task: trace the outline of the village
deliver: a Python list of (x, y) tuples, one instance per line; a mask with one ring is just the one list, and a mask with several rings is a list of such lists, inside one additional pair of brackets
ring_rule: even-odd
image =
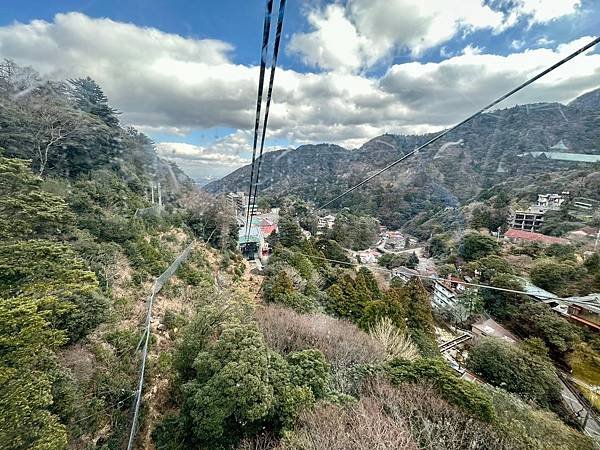
[[(437, 322), (435, 333), (440, 352), (461, 378), (480, 383), (479, 378), (465, 368), (464, 363), (468, 357), (468, 348), (484, 337), (495, 337), (514, 345), (521, 339), (503, 326), (486, 312), (480, 313), (468, 328), (462, 328), (456, 324), (463, 322), (460, 318), (469, 316), (468, 297), (480, 295), (480, 289), (492, 289), (495, 287), (479, 284), (476, 270), (473, 277), (464, 273), (459, 266), (456, 274), (443, 274), (430, 254), (426, 244), (400, 230), (391, 230), (380, 224), (378, 241), (369, 248), (357, 251), (345, 248), (345, 253), (353, 265), (370, 269), (381, 285), (388, 287), (392, 280), (397, 279), (405, 283), (413, 277), (419, 277), (430, 294), (431, 303)], [(570, 232), (564, 237), (549, 236), (539, 232), (548, 211), (557, 211), (568, 205), (572, 213), (584, 219), (592, 218), (600, 209), (597, 201), (581, 198), (570, 198), (568, 191), (559, 193), (539, 194), (536, 202), (524, 209), (511, 209), (506, 221), (505, 232), (500, 228), (495, 232), (477, 231), (495, 238), (505, 249), (522, 244), (531, 244), (540, 246), (577, 244), (582, 245), (590, 255), (597, 249), (600, 238), (600, 230), (588, 226)], [(260, 209), (255, 205), (248, 206), (244, 192), (227, 194), (227, 202), (235, 213), (240, 230), (238, 243), (242, 252), (258, 270), (262, 270), (272, 251), (268, 237), (278, 232), (279, 208)], [(584, 329), (593, 332), (600, 332), (600, 292), (582, 296), (560, 297), (535, 285), (528, 278), (522, 277), (523, 293), (538, 302), (546, 304), (557, 314)], [(579, 416), (593, 432), (600, 433), (600, 424), (595, 420), (589, 420), (589, 405), (573, 385), (581, 382), (566, 373), (561, 373), (563, 396), (575, 415)], [(336, 214), (329, 214), (318, 217), (315, 237), (321, 237), (334, 228), (336, 220)], [(402, 261), (403, 265), (387, 269), (381, 262), (385, 259)], [(253, 214), (249, 230), (245, 230), (245, 215), (249, 209)], [(306, 239), (311, 238), (313, 234), (306, 230), (301, 230)], [(598, 386), (584, 385), (586, 389), (597, 392)]]

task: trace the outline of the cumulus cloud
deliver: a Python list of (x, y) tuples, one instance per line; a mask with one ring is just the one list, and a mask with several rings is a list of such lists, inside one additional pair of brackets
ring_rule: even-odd
[(504, 6), (503, 10), (496, 10), (481, 0), (442, 1), (438, 0), (349, 0), (346, 4), (333, 3), (321, 9), (316, 8), (309, 11), (307, 17), (311, 30), (293, 35), (288, 47), (290, 51), (298, 54), (306, 64), (323, 69), (347, 72), (356, 72), (367, 68), (391, 55), (394, 50), (406, 49), (416, 56), (425, 50), (444, 43), (460, 33), (466, 34), (473, 31), (485, 29), (498, 32), (515, 25), (521, 18), (528, 20), (530, 24), (546, 22), (575, 13), (581, 0), (501, 0), (496, 3)]
[[(239, 130), (205, 147), (166, 142), (159, 145), (160, 152), (182, 163), (184, 167), (205, 164), (222, 171), (245, 163), (251, 155), (251, 128), (253, 123), (258, 68), (233, 63), (230, 55), (231, 45), (220, 41), (189, 39), (151, 29), (104, 19), (93, 19), (78, 13), (58, 14), (52, 22), (37, 21), (0, 27), (0, 57), (13, 57), (18, 63), (31, 65), (45, 74), (60, 79), (90, 75), (100, 83), (114, 106), (123, 111), (122, 120), (149, 132), (185, 135), (191, 131), (222, 127)], [(267, 139), (285, 141), (293, 144), (330, 142), (353, 148), (384, 132), (401, 133), (430, 131), (450, 125), (559, 59), (563, 55), (592, 38), (584, 38), (554, 47), (530, 49), (524, 48), (506, 56), (490, 54), (488, 50), (475, 48), (438, 63), (411, 62), (391, 66), (383, 76), (375, 77), (348, 71), (305, 73), (283, 69), (277, 73)], [(525, 90), (507, 104), (541, 101), (568, 101), (585, 91), (598, 87), (600, 76), (600, 55), (587, 52)], [(493, 22), (471, 18), (479, 26)]]

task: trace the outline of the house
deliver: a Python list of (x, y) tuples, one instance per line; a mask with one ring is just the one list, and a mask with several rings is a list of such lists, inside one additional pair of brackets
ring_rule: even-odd
[(434, 281), (433, 288), (433, 297), (432, 301), (435, 306), (439, 308), (446, 308), (455, 306), (457, 303), (460, 295), (465, 291), (466, 287), (461, 279), (449, 275), (446, 279), (439, 279)]
[(317, 225), (317, 229), (320, 230), (330, 229), (334, 227), (333, 226), (335, 222), (335, 216), (331, 215), (327, 215), (323, 217), (319, 217)]
[(538, 207), (531, 207), (524, 211), (513, 211), (509, 218), (508, 223), (509, 227), (514, 229), (532, 231), (538, 231), (544, 223), (544, 219), (545, 209)]
[(558, 311), (564, 315), (572, 322), (585, 327), (594, 331), (600, 331), (600, 293), (594, 293), (586, 296), (576, 297), (571, 297), (562, 299), (567, 308)]
[(418, 271), (402, 266), (392, 269), (391, 275), (391, 279), (392, 278), (396, 277), (400, 279), (405, 283), (409, 281), (412, 277), (420, 275)]
[(372, 263), (376, 263), (380, 256), (379, 252), (372, 250), (368, 250), (362, 251), (357, 253), (358, 259), (359, 257), (361, 263), (365, 264)]
[(385, 248), (391, 250), (403, 250), (406, 245), (406, 240), (405, 236), (401, 233), (397, 231), (389, 231), (386, 236), (387, 238), (385, 242)]
[(564, 191), (560, 194), (538, 194), (537, 206), (546, 210), (559, 210), (562, 205), (568, 197), (569, 193), (568, 191)]
[(473, 335), (473, 341), (476, 342), (480, 341), (482, 337), (493, 337), (501, 339), (512, 344), (517, 342), (518, 338), (513, 334), (492, 319), (486, 319), (486, 320), (479, 322), (473, 324), (471, 328)]
[(511, 228), (504, 234), (504, 238), (514, 242), (518, 241), (535, 242), (543, 244), (551, 244), (555, 243), (560, 244), (567, 244), (568, 240), (561, 238), (550, 236), (543, 235), (544, 234), (516, 229)]

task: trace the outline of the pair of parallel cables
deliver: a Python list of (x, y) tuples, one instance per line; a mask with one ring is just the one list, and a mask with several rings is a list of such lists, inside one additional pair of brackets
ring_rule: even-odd
[(253, 141), (253, 149), (247, 211), (246, 214), (245, 243), (249, 238), (251, 225), (254, 215), (260, 172), (270, 108), (275, 74), (276, 69), (284, 17), (286, 0), (280, 0), (278, 14), (271, 66), (269, 83), (267, 94), (258, 159), (256, 158), (264, 85), (270, 34), (271, 34), (271, 18), (273, 6), (273, 0), (267, 0), (265, 14), (261, 55), (256, 111)]

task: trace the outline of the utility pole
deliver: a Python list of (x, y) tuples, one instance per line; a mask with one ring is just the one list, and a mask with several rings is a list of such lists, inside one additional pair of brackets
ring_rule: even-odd
[(162, 208), (162, 198), (161, 185), (159, 181), (158, 184), (157, 188), (158, 194), (158, 202), (159, 208)]
[(154, 185), (152, 182), (150, 186), (151, 188), (151, 203), (153, 204), (155, 203), (154, 192)]
[(594, 252), (596, 252), (598, 245), (598, 243), (600, 239), (600, 228), (599, 228), (596, 238), (594, 248)]

